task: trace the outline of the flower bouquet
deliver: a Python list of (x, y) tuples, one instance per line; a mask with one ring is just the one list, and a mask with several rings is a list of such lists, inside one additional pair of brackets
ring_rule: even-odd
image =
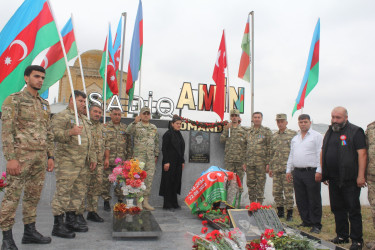
[(216, 209), (211, 209), (205, 212), (199, 214), (198, 217), (203, 220), (203, 219), (208, 220), (209, 224), (215, 228), (216, 229), (223, 229), (230, 228), (230, 219), (227, 213), (227, 209), (225, 208), (218, 208)]
[(109, 175), (109, 181), (118, 185), (120, 185), (124, 195), (127, 199), (128, 207), (133, 207), (133, 200), (137, 195), (139, 193), (146, 189), (144, 181), (147, 176), (147, 172), (143, 170), (145, 164), (136, 160), (132, 159), (128, 161), (124, 161), (118, 157), (114, 162), (118, 165), (113, 170), (112, 174)]
[(6, 180), (6, 172), (4, 172), (1, 174), (0, 183), (0, 192), (4, 190), (4, 189), (7, 185)]

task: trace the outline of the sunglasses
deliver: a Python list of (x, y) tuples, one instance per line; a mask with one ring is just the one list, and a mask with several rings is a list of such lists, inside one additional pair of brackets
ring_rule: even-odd
[(146, 112), (141, 113), (144, 115), (150, 115), (150, 112), (146, 111)]

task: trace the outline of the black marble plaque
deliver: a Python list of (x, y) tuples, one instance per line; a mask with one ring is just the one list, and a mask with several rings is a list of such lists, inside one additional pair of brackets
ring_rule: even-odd
[(134, 215), (126, 214), (127, 215), (122, 214), (114, 213), (113, 218), (113, 228), (112, 237), (124, 237), (122, 238), (132, 237), (130, 238), (138, 237), (142, 238), (147, 237), (158, 237), (162, 235), (162, 231), (159, 225), (150, 211), (142, 211), (138, 214)]
[(210, 134), (209, 132), (199, 131), (190, 131), (189, 156), (189, 162), (196, 163), (209, 163), (210, 161)]

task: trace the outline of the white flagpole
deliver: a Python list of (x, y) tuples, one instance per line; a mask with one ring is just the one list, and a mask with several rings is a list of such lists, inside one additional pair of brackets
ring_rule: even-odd
[[(88, 96), (85, 83), (84, 74), (82, 64), (80, 53), (78, 47), (77, 39), (75, 35), (75, 39), (77, 51), (79, 61), (80, 71), (82, 78), (83, 89), (85, 94), (86, 94), (87, 98), (86, 102), (86, 106), (87, 118), (90, 119), (89, 109), (88, 104)], [(73, 29), (73, 33), (75, 33), (74, 30), (75, 25), (74, 24), (73, 14), (71, 14), (72, 23)]]
[(122, 88), (123, 72), (124, 56), (125, 38), (126, 26), (127, 12), (122, 13), (122, 15), (124, 16), (123, 39), (122, 37), (121, 47), (121, 56), (120, 75), (120, 83), (119, 96), (120, 102), (121, 104)]
[[(228, 60), (227, 45), (225, 32), (225, 28), (223, 31), (224, 33), (225, 51), (225, 58), (227, 67), (227, 73), (226, 90), (226, 96), (225, 100), (227, 101), (227, 105), (225, 105), (225, 109), (228, 111), (226, 112), (230, 112), (229, 108), (230, 108), (229, 84), (229, 69)], [(228, 136), (229, 138), (231, 132), (229, 127)], [(223, 111), (225, 112), (225, 110)]]
[[(139, 113), (140, 115), (141, 106), (140, 108), (141, 103), (140, 99), (141, 101), (141, 74), (142, 70), (141, 72), (142, 65), (140, 66), (139, 75), (139, 83), (138, 81), (139, 86), (139, 90), (138, 103), (138, 107)], [(152, 103), (150, 108), (151, 110), (152, 105)], [(149, 106), (151, 105), (149, 104), (148, 104)]]
[[(62, 37), (54, 15), (53, 9), (51, 7), (49, 0), (47, 0), (47, 2), (51, 11), (52, 16), (55, 21), (55, 23), (58, 33), (64, 57), (67, 70), (68, 74), (69, 81), (72, 95), (73, 107), (74, 107), (75, 119), (76, 125), (79, 126), (79, 122), (78, 115), (77, 107), (76, 103), (75, 98), (73, 83), (70, 70), (68, 63), (66, 52)], [(78, 144), (81, 145), (81, 137), (82, 136), (78, 135)]]
[(106, 122), (106, 94), (107, 80), (107, 76), (108, 58), (108, 50), (110, 42), (112, 43), (112, 41), (109, 41), (109, 35), (110, 27), (110, 23), (109, 23), (107, 35), (106, 44), (106, 50), (105, 67), (105, 72), (104, 87), (103, 85), (104, 91), (103, 103), (104, 109), (104, 113), (103, 124), (107, 123)]
[(251, 43), (251, 53), (249, 58), (252, 58), (250, 59), (251, 67), (251, 116), (253, 115), (254, 111), (254, 11), (252, 11), (248, 14), (251, 15), (251, 39), (250, 37)]

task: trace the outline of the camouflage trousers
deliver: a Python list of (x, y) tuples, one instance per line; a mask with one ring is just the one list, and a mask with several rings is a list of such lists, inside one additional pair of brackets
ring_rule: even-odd
[[(90, 171), (88, 177), (86, 193), (86, 210), (90, 212), (97, 212), (98, 203), (99, 197), (100, 196), (102, 192), (103, 170), (103, 165), (102, 163), (98, 163), (94, 171)], [(84, 199), (77, 214), (83, 214), (85, 210), (85, 202)]]
[(23, 190), (24, 192), (22, 204), (23, 208), (23, 224), (29, 224), (36, 221), (36, 211), (43, 187), (44, 183), (47, 159), (47, 155), (46, 151), (25, 151), (23, 152), (17, 152), (16, 156), (21, 166), (21, 174), (17, 176), (12, 176), (7, 172), (7, 181), (8, 185), (5, 189), (5, 193), (2, 201), (0, 213), (0, 226), (3, 231), (7, 231), (11, 229), (15, 222), (15, 213)]
[[(111, 186), (115, 185), (109, 181), (108, 176), (113, 173), (112, 172), (116, 165), (110, 165), (109, 168), (103, 170), (102, 180), (103, 178), (102, 187), (102, 191), (101, 195), (103, 199), (103, 200), (107, 201), (111, 200), (112, 197), (110, 196)], [(115, 186), (114, 192), (119, 201), (124, 199), (124, 196), (120, 186), (118, 185)]]
[(264, 200), (264, 194), (266, 178), (266, 166), (247, 166), (246, 170), (247, 178), (247, 184), (250, 203), (253, 202), (258, 202), (262, 204)]
[(151, 189), (154, 175), (155, 171), (155, 158), (151, 158), (151, 159), (148, 157), (143, 156), (145, 157), (133, 157), (141, 162), (144, 162), (145, 164), (144, 170), (147, 172), (147, 176), (144, 182), (145, 182), (146, 190), (143, 192), (143, 196), (146, 198), (150, 196)]
[(81, 206), (85, 196), (87, 183), (89, 172), (88, 163), (86, 163), (85, 158), (74, 161), (67, 157), (59, 158), (57, 156), (56, 160), (57, 164), (55, 168), (56, 184), (56, 188), (54, 196), (52, 202), (52, 211), (54, 216), (59, 215), (65, 212), (73, 211), (78, 212)]
[(225, 161), (225, 169), (232, 172), (236, 173), (239, 177), (241, 181), (241, 184), (243, 184), (244, 171), (243, 170), (243, 164), (238, 162), (229, 162)]
[(373, 222), (374, 230), (375, 228), (375, 176), (368, 175), (370, 176), (367, 177), (368, 189), (368, 199), (371, 207)]
[(293, 209), (294, 203), (294, 195), (293, 182), (289, 183), (286, 179), (286, 175), (285, 170), (283, 171), (274, 171), (273, 176), (273, 195), (276, 205), (276, 207), (284, 207), (284, 205), (287, 210), (289, 210)]

